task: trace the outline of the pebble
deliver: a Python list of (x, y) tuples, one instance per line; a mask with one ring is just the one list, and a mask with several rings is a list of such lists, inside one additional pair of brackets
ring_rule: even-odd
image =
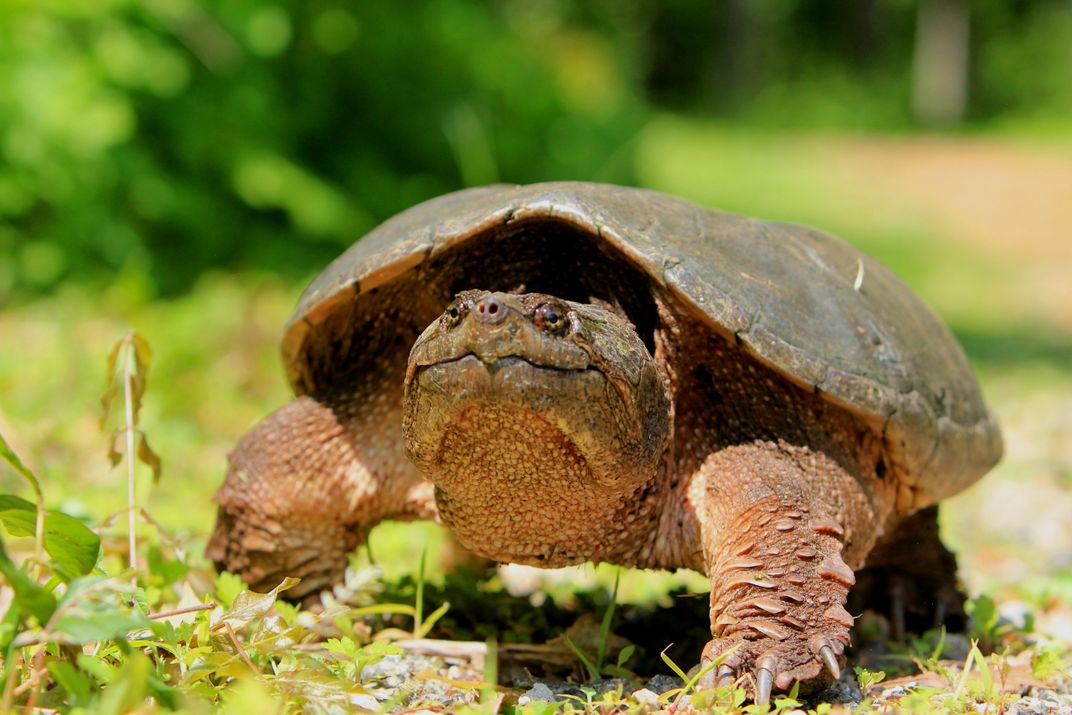
[(546, 685), (542, 683), (537, 683), (518, 698), (518, 705), (525, 705), (534, 702), (553, 702), (556, 698), (554, 692)]
[(653, 705), (658, 703), (659, 695), (652, 691), (646, 688), (641, 688), (633, 693), (632, 696), (635, 701), (642, 704), (649, 704)]

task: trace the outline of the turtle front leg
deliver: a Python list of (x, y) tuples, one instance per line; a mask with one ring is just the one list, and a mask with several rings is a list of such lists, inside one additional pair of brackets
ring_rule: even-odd
[(217, 522), (206, 551), (218, 568), (236, 573), (254, 589), (268, 590), (290, 575), (303, 580), (285, 595), (290, 600), (312, 596), (342, 580), (349, 553), (364, 541), (371, 526), (386, 518), (432, 518), (436, 514), (431, 486), (423, 480), (401, 452), (400, 440), (382, 425), (401, 423), (377, 412), (383, 424), (361, 424), (361, 404), (336, 404), (303, 396), (268, 416), (241, 439), (229, 458), (228, 476), (214, 498), (219, 504)]
[(857, 480), (826, 454), (786, 443), (756, 442), (727, 448), (709, 456), (702, 468), (705, 493), (701, 527), (707, 573), (712, 580), (710, 616), (713, 639), (704, 650), (703, 664), (725, 654), (724, 662), (708, 676), (707, 685), (725, 684), (748, 672), (754, 676), (755, 702), (768, 703), (772, 689), (786, 691), (799, 681), (802, 693), (819, 691), (839, 676), (854, 619), (845, 608), (848, 592), (855, 582), (854, 572), (875, 540), (875, 515), (871, 499)]

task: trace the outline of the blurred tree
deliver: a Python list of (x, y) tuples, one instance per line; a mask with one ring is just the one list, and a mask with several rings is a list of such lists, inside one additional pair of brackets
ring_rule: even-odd
[(255, 265), (302, 273), (321, 266), (375, 223), (420, 200), (467, 184), (564, 178), (630, 181), (629, 142), (644, 121), (635, 81), (615, 43), (611, 6), (576, 16), (561, 3), (429, 1), (408, 5), (320, 0), (282, 4), (261, 0), (204, 6), (189, 0), (108, 0), (97, 3), (60, 0), (46, 4), (10, 2), (0, 27), (0, 80), (7, 89), (0, 113), (0, 297), (48, 288), (71, 274), (149, 273), (151, 286), (164, 293), (180, 291), (205, 267)]
[(966, 0), (920, 0), (913, 67), (913, 107), (917, 117), (923, 124), (945, 126), (955, 124), (963, 119), (968, 103), (970, 54), (970, 9)]
[(747, 122), (751, 126), (799, 128), (846, 128), (899, 130), (935, 123), (957, 126), (962, 120), (978, 124), (1005, 117), (1047, 116), (1066, 123), (1072, 99), (1072, 6), (1067, 0), (861, 0), (841, 4), (799, 0), (638, 0), (650, 16), (647, 50), (649, 96), (658, 104), (688, 111), (700, 111)]
[[(429, 196), (476, 183), (557, 179), (632, 180), (632, 140), (654, 107), (745, 121), (750, 127), (908, 129), (918, 125), (912, 109), (914, 83), (920, 117), (979, 125), (1023, 116), (1067, 122), (1072, 110), (1072, 8), (1068, 0), (857, 0), (846, 4), (791, 0), (431, 0), (406, 3), (275, 0), (96, 0), (4, 0), (0, 13), (0, 302), (49, 289), (68, 277), (129, 284), (148, 296), (180, 292), (205, 268), (258, 266), (295, 275), (313, 272), (376, 222)], [(957, 43), (943, 30), (942, 7), (951, 8)]]

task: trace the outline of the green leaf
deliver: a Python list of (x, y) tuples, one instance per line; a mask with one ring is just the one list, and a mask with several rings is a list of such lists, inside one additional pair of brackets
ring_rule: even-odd
[(603, 617), (599, 633), (599, 638), (597, 652), (596, 665), (599, 670), (603, 669), (607, 642), (609, 637), (611, 624), (616, 605), (618, 591), (621, 573), (621, 568), (618, 568), (615, 573), (615, 581), (608, 605)]
[(391, 655), (402, 655), (405, 651), (398, 646), (387, 641), (375, 641), (357, 650), (355, 657), (356, 670), (359, 673), (367, 666), (380, 661), (385, 657)]
[(51, 660), (47, 663), (48, 669), (56, 683), (68, 693), (68, 705), (75, 708), (88, 706), (94, 683), (84, 674), (67, 661)]
[(151, 672), (151, 662), (141, 651), (131, 651), (125, 658), (122, 666), (105, 689), (95, 711), (100, 715), (118, 715), (144, 707), (143, 699), (147, 693)]
[(42, 492), (38, 479), (21, 461), (11, 448), (1, 433), (0, 436), (0, 457), (6, 462), (29, 483), (35, 493), (40, 497)]
[(117, 582), (104, 577), (91, 576), (72, 581), (61, 602), (62, 614), (57, 620), (53, 630), (70, 642), (80, 644), (110, 640), (124, 637), (132, 631), (149, 627), (151, 623), (140, 611), (125, 604), (129, 594), (122, 591), (130, 585), (117, 587)]
[(100, 657), (85, 653), (79, 653), (76, 657), (76, 662), (79, 668), (93, 676), (97, 680), (106, 684), (110, 683), (116, 676), (117, 672), (117, 668), (110, 663)]
[(0, 572), (4, 575), (14, 591), (14, 601), (21, 611), (37, 618), (38, 622), (43, 625), (47, 623), (56, 609), (56, 601), (54, 596), (47, 590), (36, 583), (25, 573), (17, 567), (8, 555), (2, 541), (0, 541)]
[(170, 585), (179, 582), (189, 571), (188, 565), (176, 559), (170, 560), (166, 559), (157, 544), (150, 544), (148, 551), (148, 565), (151, 574), (163, 585)]
[(137, 449), (137, 456), (140, 461), (151, 469), (153, 476), (153, 484), (159, 483), (162, 467), (160, 457), (150, 447), (146, 436), (143, 431), (138, 430), (139, 437)]
[(438, 621), (450, 609), (450, 602), (443, 602), (437, 609), (421, 622), (420, 628), (414, 631), (414, 638), (425, 638)]
[[(8, 649), (13, 639), (20, 632), (21, 611), (17, 604), (13, 603), (7, 610), (0, 621), (0, 652), (7, 653), (9, 657)], [(5, 663), (11, 661), (5, 659)]]
[(126, 427), (117, 427), (112, 433), (109, 438), (109, 446), (107, 456), (112, 467), (118, 466), (122, 458), (123, 452), (122, 444), (125, 442)]
[(966, 604), (966, 609), (971, 619), (971, 629), (973, 635), (985, 639), (993, 635), (999, 621), (999, 616), (995, 602), (984, 593), (974, 599), (970, 599)]
[(250, 591), (244, 591), (238, 594), (230, 608), (212, 628), (216, 630), (226, 623), (235, 629), (241, 628), (249, 623), (262, 617), (270, 611), (279, 593), (292, 587), (300, 582), (298, 578), (287, 577), (277, 586), (267, 593), (262, 594)]
[(635, 651), (636, 646), (633, 644), (629, 644), (623, 647), (618, 656), (616, 665), (620, 668), (631, 658)]
[(884, 680), (886, 676), (885, 671), (871, 671), (858, 666), (853, 669), (858, 681), (860, 688), (862, 694), (866, 696), (870, 689)]
[(565, 641), (567, 645), (588, 671), (589, 679), (593, 681), (599, 680), (601, 676), (600, 672), (596, 665), (567, 634)]
[(1055, 646), (1040, 647), (1031, 657), (1031, 671), (1034, 677), (1042, 681), (1046, 681), (1063, 672), (1072, 672), (1072, 661), (1060, 646)]
[(324, 645), (326, 651), (352, 658), (357, 658), (358, 654), (358, 648), (355, 642), (347, 637), (342, 638), (329, 638)]
[(239, 576), (230, 572), (224, 571), (219, 573), (216, 579), (215, 589), (217, 601), (226, 608), (229, 608), (237, 597), (245, 589), (245, 585)]
[(0, 495), (0, 521), (11, 535), (19, 537), (34, 536), (35, 532), (36, 507), (32, 502), (13, 495)]
[[(49, 511), (45, 513), (44, 528), (44, 547), (50, 556), (57, 573), (65, 582), (90, 573), (96, 564), (100, 549), (100, 538), (81, 521), (59, 511)], [(35, 536), (36, 505), (15, 495), (0, 495), (0, 521), (13, 536)]]
[(660, 656), (664, 663), (681, 679), (683, 683), (687, 683), (689, 679), (686, 674), (667, 654), (667, 650), (674, 645), (671, 643), (660, 652)]
[(118, 390), (115, 375), (118, 359), (124, 340), (120, 339), (113, 346), (110, 352), (107, 360), (106, 389), (101, 398), (101, 407), (100, 426), (103, 429), (107, 423), (112, 404), (118, 394)]
[[(101, 398), (102, 414), (101, 421), (102, 427), (106, 422), (112, 406), (119, 393), (119, 387), (125, 379), (126, 370), (130, 369), (132, 408), (132, 418), (135, 427), (138, 422), (142, 398), (146, 388), (147, 371), (152, 361), (152, 352), (148, 343), (140, 334), (132, 331), (119, 340), (114, 344), (107, 360), (106, 389)], [(133, 365), (128, 364), (132, 354)], [(121, 354), (124, 359), (120, 365)], [(121, 373), (117, 379), (117, 370)]]
[(132, 332), (129, 336), (134, 352), (135, 371), (132, 377), (132, 389), (134, 404), (133, 408), (134, 418), (134, 425), (138, 424), (142, 400), (147, 386), (147, 374), (152, 361), (152, 351), (147, 341), (138, 332)]
[(55, 632), (62, 634), (71, 643), (82, 644), (103, 641), (124, 637), (132, 631), (149, 627), (152, 623), (138, 612), (133, 610), (111, 609), (96, 604), (88, 607), (77, 607), (63, 613), (55, 625)]

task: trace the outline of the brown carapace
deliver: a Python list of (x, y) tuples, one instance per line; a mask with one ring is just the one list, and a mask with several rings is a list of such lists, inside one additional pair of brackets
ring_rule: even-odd
[(962, 352), (945, 326), (889, 271), (843, 242), (814, 230), (710, 211), (652, 192), (594, 184), (564, 183), (464, 190), (420, 205), (383, 224), (336, 260), (306, 291), (283, 339), (284, 361), (298, 397), (251, 430), (234, 450), (226, 483), (218, 491), (219, 520), (208, 549), (212, 560), (256, 587), (270, 588), (285, 576), (301, 577), (295, 596), (312, 596), (341, 577), (349, 553), (381, 519), (439, 519), (466, 548), (491, 559), (550, 567), (593, 561), (656, 569), (694, 568), (711, 578), (710, 640), (702, 661), (723, 657), (707, 684), (745, 678), (759, 703), (800, 681), (803, 693), (821, 688), (838, 675), (856, 611), (870, 605), (888, 609), (896, 631), (963, 618), (953, 556), (938, 541), (935, 502), (978, 480), (1001, 455), (1001, 437)]

